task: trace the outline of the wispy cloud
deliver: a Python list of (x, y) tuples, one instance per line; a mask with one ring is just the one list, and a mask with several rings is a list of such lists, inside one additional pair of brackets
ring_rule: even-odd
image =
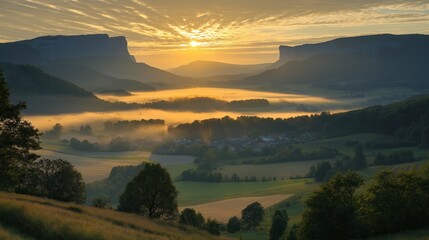
[[(401, 33), (429, 33), (429, 3), (425, 0), (377, 0), (345, 1), (327, 0), (323, 1), (309, 0), (222, 0), (212, 1), (190, 0), (72, 0), (1, 0), (0, 5), (0, 41), (11, 41), (36, 37), (42, 35), (67, 34), (106, 33), (113, 35), (126, 35), (132, 52), (150, 63), (152, 55), (173, 54), (177, 51), (183, 51), (190, 48), (189, 41), (201, 42), (200, 51), (211, 52), (217, 51), (220, 58), (232, 52), (249, 57), (249, 51), (272, 53), (271, 59), (276, 59), (277, 44), (291, 44), (291, 45), (349, 35), (368, 34), (384, 32)], [(266, 59), (258, 59), (260, 55), (255, 54), (255, 58), (247, 60), (259, 62)], [(175, 65), (181, 64), (177, 60), (169, 63)], [(196, 52), (192, 57), (197, 58)]]

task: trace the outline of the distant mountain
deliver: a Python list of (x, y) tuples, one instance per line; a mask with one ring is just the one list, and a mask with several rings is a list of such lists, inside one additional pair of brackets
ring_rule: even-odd
[(206, 61), (195, 61), (185, 65), (169, 70), (173, 73), (185, 76), (197, 78), (204, 78), (217, 76), (228, 75), (253, 74), (266, 70), (267, 67), (271, 65), (270, 63), (264, 64), (243, 65), (224, 63), (220, 62)]
[(375, 55), (382, 50), (388, 48), (394, 48), (409, 44), (420, 43), (423, 41), (427, 41), (425, 36), (416, 34), (406, 35), (379, 34), (381, 35), (372, 35), (340, 38), (325, 42), (313, 44), (307, 44), (295, 46), (289, 46), (283, 45), (279, 47), (279, 60), (274, 65), (278, 67), (283, 65), (288, 62), (306, 60), (314, 56), (321, 55), (341, 55), (364, 52), (373, 54)]
[(27, 65), (19, 65), (7, 63), (0, 63), (0, 68), (3, 70), (5, 78), (11, 93), (11, 98), (13, 102), (23, 101), (27, 103), (27, 108), (26, 113), (36, 114), (49, 113), (65, 113), (89, 111), (102, 111), (117, 110), (134, 109), (140, 107), (138, 104), (112, 103), (104, 101), (98, 98), (91, 93), (71, 83), (56, 77), (47, 74), (41, 70), (33, 66)]
[[(143, 82), (161, 82), (177, 84), (181, 84), (181, 81), (188, 81), (192, 79), (179, 76), (160, 69), (155, 68), (143, 63), (137, 63), (132, 55), (129, 54), (125, 37), (110, 37), (106, 34), (94, 34), (92, 35), (62, 36), (46, 36), (28, 40), (0, 44), (0, 61), (18, 64), (29, 64), (44, 68), (52, 69), (60, 65), (63, 70), (65, 65), (80, 66), (90, 68), (103, 74), (122, 79), (128, 79)], [(67, 73), (60, 73), (58, 69), (56, 75), (63, 75)]]
[(416, 90), (429, 89), (429, 35), (375, 35), (368, 36), (338, 39), (323, 43), (304, 45), (296, 47), (280, 47), (280, 62), (286, 62), (278, 68), (269, 70), (259, 74), (242, 79), (233, 83), (234, 87), (253, 87), (281, 91), (287, 91), (299, 86), (306, 91), (317, 88), (333, 90), (350, 91), (363, 91), (376, 88), (384, 89), (391, 87), (404, 87)]
[(43, 67), (43, 70), (52, 75), (70, 82), (75, 84), (89, 91), (94, 92), (99, 92), (112, 90), (116, 90), (120, 89), (126, 91), (152, 91), (157, 90), (150, 85), (133, 80), (116, 78), (99, 72), (92, 69), (88, 67), (77, 65), (66, 65), (59, 65)]

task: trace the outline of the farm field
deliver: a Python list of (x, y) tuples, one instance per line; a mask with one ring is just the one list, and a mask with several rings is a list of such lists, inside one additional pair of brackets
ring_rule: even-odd
[(264, 182), (225, 182), (221, 183), (199, 182), (175, 182), (174, 184), (179, 192), (178, 201), (180, 207), (190, 206), (195, 205), (228, 199), (247, 197), (269, 196), (276, 195), (287, 195), (304, 192), (308, 192), (317, 189), (320, 185), (315, 183), (310, 179), (287, 179), (289, 180)]
[[(118, 166), (133, 165), (137, 165), (143, 162), (148, 162), (150, 161), (159, 163), (164, 166), (176, 165), (189, 168), (193, 166), (185, 164), (192, 164), (195, 158), (196, 157), (190, 156), (159, 155), (144, 151), (116, 152), (87, 152), (77, 151), (57, 145), (47, 145), (49, 146), (36, 152), (42, 157), (55, 159), (60, 158), (66, 160), (73, 164), (81, 173), (86, 183), (106, 178), (109, 174), (112, 168)], [(181, 170), (179, 166), (174, 174), (178, 175), (185, 169)]]
[(292, 177), (301, 176), (305, 176), (309, 171), (310, 167), (316, 165), (321, 162), (328, 161), (332, 164), (336, 161), (333, 159), (329, 159), (327, 160), (321, 160), (301, 161), (280, 163), (264, 164), (255, 165), (253, 164), (229, 165), (223, 166), (219, 170), (222, 174), (226, 174), (230, 176), (235, 173), (241, 178), (254, 176), (261, 180), (262, 176), (266, 178), (275, 177), (278, 179), (288, 179)]
[[(270, 195), (272, 196), (254, 197), (247, 197), (230, 199), (213, 202), (197, 205), (187, 207), (194, 209), (199, 212), (201, 212), (204, 216), (217, 219), (219, 221), (226, 223), (230, 217), (236, 216), (240, 217), (242, 208), (243, 209), (248, 205), (254, 202), (258, 202), (265, 208), (269, 207), (292, 196), (293, 195)], [(180, 210), (184, 210), (183, 206)]]

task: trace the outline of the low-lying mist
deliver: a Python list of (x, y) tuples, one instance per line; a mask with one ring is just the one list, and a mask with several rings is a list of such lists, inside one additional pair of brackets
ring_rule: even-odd
[(172, 100), (180, 98), (207, 97), (227, 101), (254, 99), (267, 99), (270, 103), (289, 102), (295, 103), (320, 104), (334, 103), (336, 101), (326, 98), (303, 95), (279, 93), (260, 91), (255, 91), (239, 89), (223, 88), (187, 88), (185, 89), (178, 89), (147, 92), (133, 92), (131, 96), (119, 96), (102, 94), (96, 95), (101, 99), (109, 101), (119, 101), (129, 103), (145, 103), (163, 100)]

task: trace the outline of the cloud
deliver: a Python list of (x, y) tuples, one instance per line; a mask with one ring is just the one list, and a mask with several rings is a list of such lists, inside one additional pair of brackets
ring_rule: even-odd
[(5, 41), (26, 39), (43, 35), (66, 34), (105, 33), (115, 36), (124, 34), (129, 41), (131, 49), (136, 50), (135, 54), (140, 56), (143, 51), (146, 55), (161, 51), (168, 51), (188, 48), (190, 41), (202, 42), (201, 48), (207, 50), (224, 50), (241, 48), (247, 53), (252, 44), (271, 52), (277, 48), (273, 43), (298, 44), (308, 41), (346, 35), (376, 33), (381, 30), (396, 33), (404, 33), (421, 31), (428, 33), (423, 26), (429, 24), (429, 3), (425, 0), (362, 0), (358, 1), (316, 0), (220, 0), (212, 1), (190, 0), (78, 0), (71, 1), (63, 0), (1, 0), (0, 5), (0, 40)]

